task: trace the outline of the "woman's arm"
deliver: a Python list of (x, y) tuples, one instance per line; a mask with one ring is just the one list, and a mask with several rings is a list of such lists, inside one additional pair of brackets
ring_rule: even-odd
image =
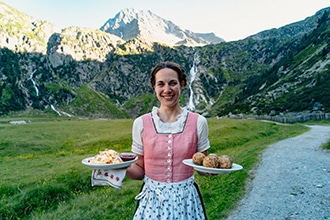
[(138, 160), (132, 164), (131, 165), (131, 166), (127, 168), (126, 175), (129, 178), (137, 180), (141, 180), (143, 179), (145, 174), (144, 167), (144, 156), (142, 155), (138, 155)]
[(142, 116), (141, 116), (134, 120), (134, 121), (132, 129), (132, 142), (133, 140), (132, 147), (132, 152), (138, 155), (138, 160), (134, 162), (131, 166), (127, 168), (126, 175), (129, 178), (137, 180), (141, 180), (143, 179), (145, 174), (144, 167), (144, 162), (142, 137), (143, 127)]

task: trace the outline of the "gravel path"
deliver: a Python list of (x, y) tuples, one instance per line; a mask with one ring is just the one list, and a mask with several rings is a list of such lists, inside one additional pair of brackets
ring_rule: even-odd
[(251, 189), (238, 205), (237, 209), (233, 211), (227, 220), (289, 220), (293, 219), (306, 220), (319, 220), (330, 219), (330, 152), (321, 150), (320, 146), (330, 139), (330, 126), (310, 126), (311, 130), (299, 136), (281, 141), (272, 145), (263, 152), (261, 162), (255, 171), (254, 178), (251, 183)]

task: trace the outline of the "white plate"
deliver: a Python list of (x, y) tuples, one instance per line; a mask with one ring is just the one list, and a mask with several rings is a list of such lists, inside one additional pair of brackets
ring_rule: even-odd
[(184, 164), (192, 167), (196, 170), (202, 172), (206, 173), (219, 174), (223, 174), (228, 173), (233, 171), (237, 171), (243, 169), (243, 167), (241, 165), (233, 163), (232, 166), (232, 168), (228, 169), (214, 168), (210, 168), (199, 165), (194, 164), (192, 161), (192, 159), (186, 159), (182, 161)]
[(137, 157), (134, 159), (129, 161), (125, 161), (120, 163), (114, 164), (93, 164), (88, 162), (88, 160), (91, 160), (95, 157), (90, 157), (82, 160), (82, 164), (83, 164), (91, 168), (96, 169), (104, 169), (108, 170), (115, 169), (127, 168), (128, 167), (138, 159), (138, 157)]

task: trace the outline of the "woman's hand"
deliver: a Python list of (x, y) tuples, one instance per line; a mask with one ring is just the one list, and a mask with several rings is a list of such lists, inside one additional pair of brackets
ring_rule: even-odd
[(197, 171), (198, 174), (202, 176), (215, 176), (219, 174), (209, 173)]

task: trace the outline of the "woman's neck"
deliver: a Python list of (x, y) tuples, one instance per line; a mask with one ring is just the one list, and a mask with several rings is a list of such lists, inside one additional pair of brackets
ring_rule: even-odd
[(159, 108), (158, 111), (158, 116), (162, 122), (163, 121), (165, 123), (169, 123), (177, 121), (178, 117), (182, 112), (183, 111), (181, 107), (179, 106), (175, 108)]

